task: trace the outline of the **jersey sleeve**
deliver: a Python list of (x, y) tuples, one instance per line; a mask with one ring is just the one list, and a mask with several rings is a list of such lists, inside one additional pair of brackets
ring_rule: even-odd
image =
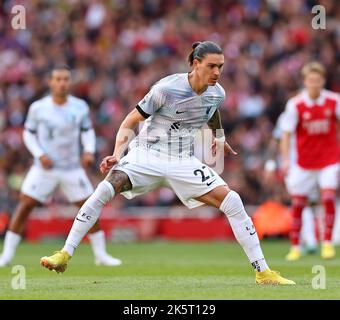
[(137, 107), (138, 111), (146, 118), (147, 118), (153, 114), (165, 104), (165, 94), (164, 89), (157, 85), (156, 85), (151, 88), (151, 89), (139, 103), (138, 101)]
[(221, 87), (221, 97), (220, 101), (218, 101), (217, 105), (217, 109), (218, 109), (223, 105), (226, 95), (225, 91), (222, 87), (221, 85), (220, 89)]
[(216, 102), (215, 102), (213, 107), (208, 109), (207, 111), (208, 113), (208, 121), (210, 120), (215, 113), (215, 112), (219, 110), (221, 106), (222, 106), (225, 99), (225, 93), (224, 89), (220, 86), (220, 90), (219, 99), (216, 99)]
[(336, 101), (337, 99), (336, 108), (336, 116), (339, 121), (340, 119), (340, 94), (336, 94)]
[(26, 119), (24, 124), (24, 128), (32, 133), (36, 133), (38, 126), (38, 104), (36, 103), (32, 103), (34, 104), (31, 104), (28, 110), (27, 118)]
[(298, 114), (297, 110), (296, 105), (293, 100), (289, 100), (286, 105), (283, 118), (280, 122), (280, 127), (283, 132), (294, 132), (296, 129), (298, 121)]
[(272, 137), (276, 140), (280, 140), (282, 136), (282, 124), (285, 120), (285, 112), (281, 113), (277, 120), (274, 128), (272, 132)]
[(90, 115), (90, 110), (88, 105), (84, 102), (84, 108), (85, 110), (83, 116), (81, 120), (81, 128), (80, 126), (81, 131), (86, 131), (92, 129), (92, 123)]

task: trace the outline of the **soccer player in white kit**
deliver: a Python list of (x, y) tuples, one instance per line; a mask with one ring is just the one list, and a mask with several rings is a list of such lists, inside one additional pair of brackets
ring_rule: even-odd
[[(311, 62), (302, 67), (302, 73), (305, 89), (287, 102), (285, 113), (285, 120), (282, 124), (283, 134), (281, 145), (284, 172), (288, 173), (286, 180), (287, 188), (292, 198), (292, 204), (293, 222), (290, 236), (292, 245), (286, 259), (290, 261), (300, 259), (301, 253), (299, 239), (301, 224), (301, 213), (306, 204), (308, 196), (315, 187), (319, 188), (324, 211), (324, 232), (322, 236), (321, 257), (325, 259), (333, 259), (336, 253), (332, 241), (332, 234), (335, 216), (335, 201), (339, 180), (339, 153), (338, 126), (340, 118), (340, 95), (324, 89), (326, 70), (319, 62)], [(292, 166), (289, 160), (289, 153), (292, 134), (295, 134), (297, 160)]]
[[(169, 186), (187, 207), (192, 208), (205, 204), (219, 208), (227, 216), (235, 236), (242, 247), (255, 271), (256, 284), (296, 284), (292, 281), (284, 278), (274, 271), (270, 270), (263, 255), (258, 237), (253, 224), (246, 212), (239, 196), (236, 192), (229, 189), (226, 183), (213, 169), (204, 164), (193, 155), (194, 138), (197, 132), (206, 122), (214, 134), (213, 150), (235, 153), (225, 140), (220, 118), (219, 109), (225, 97), (225, 92), (218, 82), (224, 62), (223, 52), (217, 44), (207, 41), (194, 43), (188, 59), (192, 69), (191, 73), (174, 74), (162, 79), (153, 86), (149, 92), (127, 116), (122, 123), (118, 132), (113, 155), (105, 157), (100, 166), (101, 173), (109, 173), (81, 208), (77, 216), (81, 221), (75, 220), (65, 244), (62, 250), (49, 257), (42, 257), (40, 261), (41, 265), (51, 270), (62, 272), (66, 269), (68, 262), (82, 239), (98, 218), (102, 209), (116, 194), (121, 193), (128, 198), (143, 194), (160, 186)], [(144, 119), (145, 123), (139, 135), (130, 142), (128, 155), (122, 157), (126, 147), (126, 136)]]
[[(94, 162), (95, 144), (95, 135), (90, 118), (88, 105), (84, 101), (69, 94), (71, 83), (71, 74), (68, 66), (56, 66), (50, 74), (49, 85), (52, 93), (34, 102), (29, 108), (23, 135), (24, 143), (34, 157), (34, 163), (27, 174), (21, 189), (21, 199), (10, 222), (9, 229), (5, 236), (3, 252), (0, 258), (0, 268), (10, 264), (15, 254), (16, 248), (20, 241), (29, 215), (36, 206), (47, 201), (58, 186), (69, 202), (80, 208), (88, 197), (92, 194), (93, 188), (91, 183), (82, 167), (88, 167)], [(98, 222), (91, 229), (89, 236), (97, 265), (117, 266), (121, 264), (120, 260), (112, 257), (106, 253), (104, 232), (100, 229)]]

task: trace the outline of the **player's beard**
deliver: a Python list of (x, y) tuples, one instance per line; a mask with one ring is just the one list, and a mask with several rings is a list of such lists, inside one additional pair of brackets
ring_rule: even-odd
[(56, 93), (56, 96), (61, 99), (66, 99), (69, 94), (69, 90), (60, 90), (60, 91)]

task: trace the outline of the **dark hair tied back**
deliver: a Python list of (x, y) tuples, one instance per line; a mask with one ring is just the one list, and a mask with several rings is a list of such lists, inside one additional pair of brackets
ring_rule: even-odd
[(203, 42), (198, 41), (196, 43), (195, 41), (192, 45), (193, 50), (194, 49), (202, 43)]
[(192, 45), (192, 50), (189, 55), (188, 58), (189, 65), (192, 66), (193, 64), (193, 60), (195, 59), (202, 60), (206, 55), (210, 53), (215, 54), (223, 54), (223, 52), (221, 48), (215, 43), (211, 41), (207, 41), (201, 42), (197, 41), (199, 42), (194, 42)]

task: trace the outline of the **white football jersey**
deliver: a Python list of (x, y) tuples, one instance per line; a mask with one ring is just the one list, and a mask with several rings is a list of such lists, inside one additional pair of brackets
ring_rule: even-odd
[(194, 154), (194, 141), (197, 133), (221, 105), (225, 97), (225, 92), (221, 85), (208, 86), (207, 90), (200, 95), (194, 92), (188, 80), (188, 73), (181, 73), (168, 76), (158, 81), (138, 104), (137, 108), (147, 119), (138, 136), (130, 142), (130, 148), (141, 146), (165, 155), (183, 158), (190, 157)]
[[(53, 167), (63, 169), (72, 169), (80, 166), (80, 153), (81, 149), (80, 136), (81, 131), (92, 129), (92, 125), (89, 113), (89, 108), (86, 102), (73, 96), (69, 95), (65, 104), (61, 106), (54, 103), (51, 96), (49, 95), (36, 101), (30, 106), (25, 124), (25, 129), (36, 134), (40, 146), (44, 152), (53, 162)], [(35, 164), (41, 166), (40, 161), (35, 158)]]

